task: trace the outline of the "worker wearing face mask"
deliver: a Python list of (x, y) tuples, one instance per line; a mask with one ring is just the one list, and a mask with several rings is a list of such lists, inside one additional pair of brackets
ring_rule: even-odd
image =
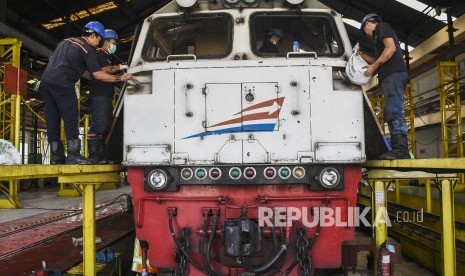
[[(91, 122), (88, 137), (88, 145), (89, 159), (93, 160), (96, 163), (104, 164), (109, 162), (105, 156), (105, 151), (106, 147), (105, 140), (111, 125), (112, 115), (112, 101), (114, 94), (114, 85), (111, 83), (106, 83), (93, 79), (90, 88), (90, 94)], [(104, 44), (97, 52), (98, 63), (100, 67), (106, 67), (108, 66), (117, 67), (121, 70), (126, 69), (128, 65), (113, 65), (111, 55), (116, 52), (117, 45), (116, 45), (119, 39), (117, 33), (111, 29), (106, 29), (105, 31)]]

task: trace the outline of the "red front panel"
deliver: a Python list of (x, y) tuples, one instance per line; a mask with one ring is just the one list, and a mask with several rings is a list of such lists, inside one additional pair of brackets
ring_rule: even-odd
[[(173, 255), (176, 250), (176, 246), (170, 233), (168, 223), (169, 219), (168, 210), (176, 210), (177, 214), (173, 219), (174, 231), (178, 237), (183, 227), (191, 227), (189, 239), (191, 247), (190, 252), (194, 259), (201, 263), (199, 254), (200, 234), (204, 224), (203, 213), (204, 208), (219, 209), (219, 230), (221, 230), (225, 220), (235, 219), (239, 217), (244, 206), (248, 206), (247, 216), (251, 219), (256, 219), (258, 214), (258, 207), (294, 207), (300, 210), (310, 209), (314, 207), (327, 207), (340, 210), (340, 216), (332, 216), (341, 222), (353, 221), (353, 215), (348, 215), (349, 207), (355, 207), (356, 201), (357, 186), (361, 178), (361, 170), (359, 166), (345, 166), (344, 171), (344, 191), (309, 191), (305, 185), (282, 185), (218, 186), (209, 185), (181, 186), (178, 192), (145, 192), (143, 181), (143, 168), (128, 167), (128, 180), (132, 187), (134, 200), (134, 213), (136, 224), (136, 235), (141, 240), (146, 240), (149, 244), (149, 260), (152, 267), (173, 268), (175, 264)], [(345, 240), (353, 239), (354, 231), (353, 223), (348, 224), (352, 226), (323, 226), (310, 253), (314, 268), (336, 268), (341, 266), (341, 243)], [(290, 232), (290, 242), (287, 253), (286, 263), (284, 269), (296, 259), (296, 229), (302, 225), (302, 220), (293, 222)], [(220, 239), (217, 235), (210, 255), (220, 254), (222, 244)], [(316, 231), (316, 227), (306, 229), (306, 237), (312, 237)], [(308, 222), (313, 220), (311, 213)], [(190, 275), (195, 275), (193, 268)], [(291, 275), (297, 272), (296, 268)]]

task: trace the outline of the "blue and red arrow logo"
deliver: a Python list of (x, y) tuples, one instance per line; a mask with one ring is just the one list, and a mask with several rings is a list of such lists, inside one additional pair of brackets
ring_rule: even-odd
[(257, 131), (266, 132), (266, 131), (271, 132), (275, 130), (281, 108), (284, 101), (284, 97), (273, 99), (261, 102), (243, 109), (233, 115), (231, 119), (217, 123), (207, 127), (207, 131), (181, 138), (184, 139), (214, 135), (218, 135), (232, 133)]

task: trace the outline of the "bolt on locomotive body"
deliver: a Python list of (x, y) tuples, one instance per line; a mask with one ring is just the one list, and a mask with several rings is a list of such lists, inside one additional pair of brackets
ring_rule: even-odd
[[(335, 268), (341, 265), (341, 242), (354, 238), (354, 226), (321, 225), (316, 210), (320, 207), (336, 210), (343, 221), (354, 219), (348, 209), (355, 206), (357, 186), (361, 178), (361, 165), (365, 160), (365, 144), (363, 97), (360, 87), (347, 85), (336, 73), (344, 67), (351, 52), (351, 46), (340, 15), (313, 0), (179, 0), (171, 2), (144, 21), (131, 64), (131, 71), (141, 84), (136, 87), (129, 87), (124, 98), (124, 164), (128, 169), (128, 179), (133, 189), (136, 230), (137, 238), (149, 244), (148, 260), (151, 266), (171, 269), (178, 275), (238, 275), (242, 273), (276, 275), (280, 273), (308, 275), (315, 268)], [(279, 37), (273, 52), (264, 51), (262, 46), (273, 33)], [(308, 221), (319, 221), (311, 226), (303, 221), (304, 216)]]

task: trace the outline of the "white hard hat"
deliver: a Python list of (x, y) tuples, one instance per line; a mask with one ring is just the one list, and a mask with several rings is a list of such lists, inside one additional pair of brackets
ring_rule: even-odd
[(349, 59), (347, 63), (345, 73), (346, 71), (346, 75), (351, 82), (357, 85), (362, 85), (366, 84), (370, 80), (371, 76), (365, 76), (365, 74), (366, 68), (368, 64), (367, 63), (362, 57), (358, 55), (354, 52)]

